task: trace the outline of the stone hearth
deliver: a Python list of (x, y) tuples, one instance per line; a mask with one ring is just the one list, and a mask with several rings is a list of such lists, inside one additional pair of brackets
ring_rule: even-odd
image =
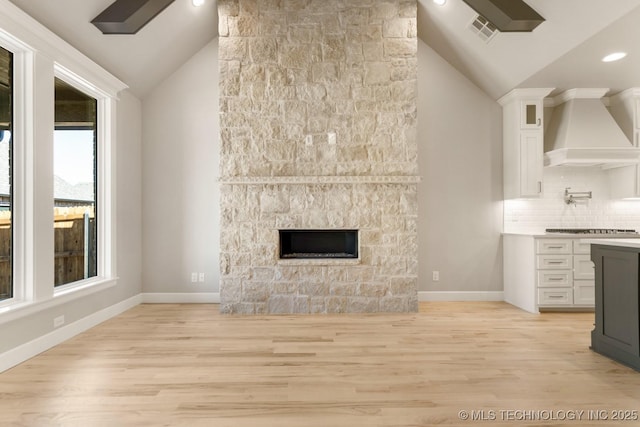
[[(416, 1), (395, 0), (219, 0), (220, 35), (221, 181), (221, 312), (242, 314), (277, 313), (402, 312), (417, 311), (417, 181), (416, 108)], [(279, 231), (292, 229), (358, 230), (358, 259), (279, 259)]]

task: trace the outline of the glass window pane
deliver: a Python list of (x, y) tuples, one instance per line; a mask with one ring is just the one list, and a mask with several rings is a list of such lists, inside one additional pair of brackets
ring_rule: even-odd
[(537, 121), (537, 112), (536, 105), (534, 104), (529, 104), (527, 105), (526, 106), (526, 124), (531, 125), (535, 125)]
[(12, 53), (0, 47), (0, 300), (8, 299), (13, 297), (12, 271), (12, 191), (13, 184), (12, 179), (12, 131), (13, 125), (12, 121), (13, 77), (12, 65), (13, 57)]
[(97, 100), (76, 89), (62, 80), (56, 78), (55, 83), (54, 178), (54, 219), (55, 241), (55, 286), (63, 285), (97, 275), (97, 236), (96, 219), (97, 169), (96, 155), (97, 149), (96, 132)]

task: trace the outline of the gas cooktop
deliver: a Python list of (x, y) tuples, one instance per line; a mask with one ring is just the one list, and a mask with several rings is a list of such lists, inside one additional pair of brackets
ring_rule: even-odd
[(638, 234), (637, 230), (629, 229), (616, 229), (594, 228), (585, 229), (573, 228), (564, 229), (560, 228), (549, 228), (545, 230), (548, 233), (556, 233), (579, 234)]

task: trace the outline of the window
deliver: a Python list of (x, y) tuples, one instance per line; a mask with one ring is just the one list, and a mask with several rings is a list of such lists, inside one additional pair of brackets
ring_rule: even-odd
[(97, 276), (98, 243), (97, 238), (97, 143), (97, 100), (72, 86), (59, 78), (55, 78), (55, 121), (54, 144), (54, 198), (55, 264), (54, 285), (58, 286)]
[[(0, 324), (82, 298), (116, 285), (115, 165), (113, 161), (117, 131), (116, 123), (118, 94), (126, 85), (33, 20), (18, 8), (8, 4), (0, 10)], [(52, 225), (52, 212), (56, 220)]]
[(13, 268), (12, 257), (13, 228), (12, 223), (12, 190), (13, 186), (12, 177), (12, 141), (13, 119), (13, 57), (12, 53), (0, 47), (0, 300), (8, 299), (13, 297), (13, 287), (12, 272)]

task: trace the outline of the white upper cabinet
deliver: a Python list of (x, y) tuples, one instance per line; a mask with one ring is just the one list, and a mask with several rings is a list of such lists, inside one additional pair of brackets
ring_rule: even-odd
[(520, 153), (519, 157), (520, 165), (519, 181), (520, 187), (517, 193), (519, 197), (538, 197), (542, 192), (543, 166), (543, 138), (541, 133), (536, 131), (523, 131), (520, 135)]
[(528, 89), (514, 89), (498, 101), (503, 109), (503, 161), (504, 199), (527, 198), (538, 198), (542, 193), (544, 134), (543, 100), (554, 88)]
[(541, 99), (533, 100), (527, 99), (520, 102), (521, 106), (520, 123), (521, 129), (543, 129), (543, 103)]

